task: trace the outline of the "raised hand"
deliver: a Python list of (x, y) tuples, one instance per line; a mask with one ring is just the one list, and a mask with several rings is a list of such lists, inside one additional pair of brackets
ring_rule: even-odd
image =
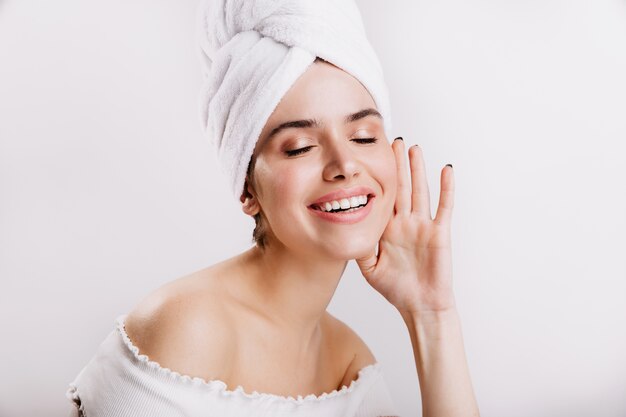
[(454, 178), (452, 166), (446, 164), (441, 173), (441, 191), (436, 217), (432, 219), (430, 211), (430, 198), (421, 147), (412, 145), (408, 151), (410, 166), (410, 178), (405, 156), (404, 140), (395, 140), (392, 145), (396, 159), (398, 186), (394, 212), (379, 242), (378, 256), (375, 252), (355, 260), (366, 280), (402, 313), (411, 313), (445, 311), (456, 307), (452, 283), (451, 221), (454, 198)]

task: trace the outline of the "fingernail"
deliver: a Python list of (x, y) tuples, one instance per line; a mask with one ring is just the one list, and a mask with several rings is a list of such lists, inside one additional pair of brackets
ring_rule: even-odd
[(398, 137), (394, 139), (394, 141), (400, 139), (398, 140), (403, 140), (403, 138), (402, 137)]
[(448, 164), (445, 166), (451, 166), (449, 167), (453, 168), (452, 164)]

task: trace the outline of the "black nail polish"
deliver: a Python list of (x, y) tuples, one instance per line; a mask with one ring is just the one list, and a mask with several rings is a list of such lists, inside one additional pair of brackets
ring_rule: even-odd
[(403, 140), (403, 138), (402, 137), (398, 137), (394, 139), (394, 141), (397, 140)]
[(445, 166), (451, 166), (449, 167), (453, 168), (452, 164), (448, 164)]

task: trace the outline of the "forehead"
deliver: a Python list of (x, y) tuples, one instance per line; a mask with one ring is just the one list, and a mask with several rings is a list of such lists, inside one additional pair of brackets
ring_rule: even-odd
[(346, 116), (367, 108), (377, 109), (375, 103), (368, 91), (356, 78), (332, 64), (324, 62), (315, 62), (295, 82), (281, 100), (267, 121), (261, 134), (261, 140), (265, 138), (274, 128), (282, 123), (293, 120), (312, 119), (318, 120), (325, 124), (334, 123), (343, 124)]

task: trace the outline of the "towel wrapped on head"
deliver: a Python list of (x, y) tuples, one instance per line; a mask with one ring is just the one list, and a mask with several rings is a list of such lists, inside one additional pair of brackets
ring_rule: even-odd
[(217, 161), (229, 180), (231, 190), (238, 201), (242, 193), (247, 169), (262, 129), (281, 99), (295, 82), (318, 57), (340, 68), (354, 77), (368, 90), (382, 116), (386, 135), (389, 141), (391, 125), (389, 97), (379, 60), (367, 39), (359, 10), (353, 0), (201, 0), (198, 11), (198, 32), (201, 57), (205, 76), (200, 102), (203, 127), (216, 149)]

